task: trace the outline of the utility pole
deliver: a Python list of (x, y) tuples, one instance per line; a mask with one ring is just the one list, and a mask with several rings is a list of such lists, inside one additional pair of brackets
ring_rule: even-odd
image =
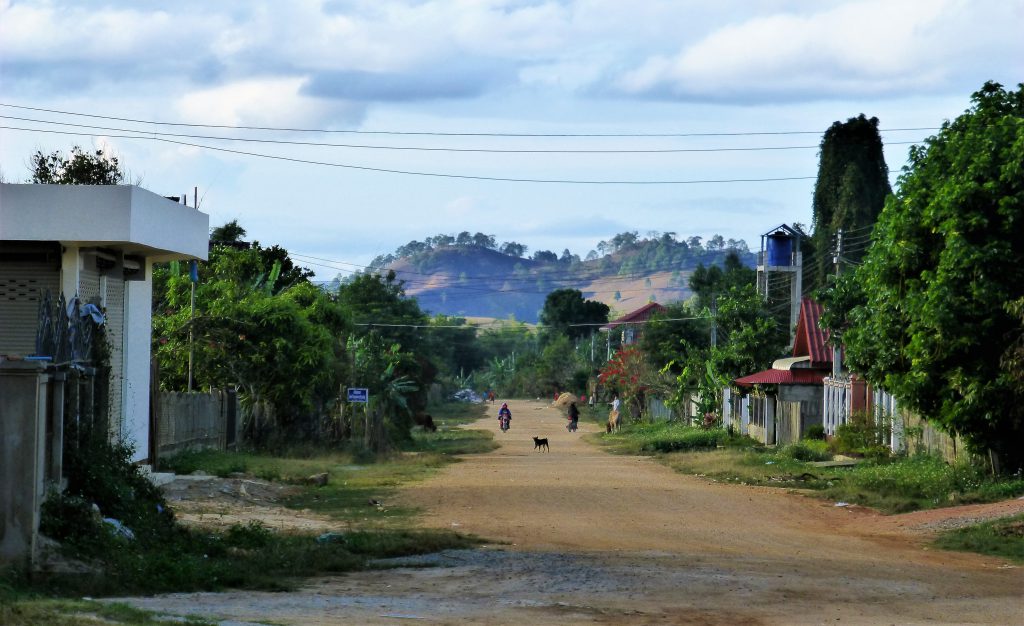
[[(843, 228), (837, 230), (836, 250), (834, 260), (837, 282), (841, 272), (841, 264), (843, 252)], [(841, 359), (842, 357), (842, 351), (840, 346), (834, 344), (833, 349), (833, 378), (837, 378), (841, 375), (842, 367)]]
[(711, 309), (711, 317), (712, 321), (711, 326), (711, 348), (715, 349), (717, 345), (717, 298), (713, 292), (712, 294)]

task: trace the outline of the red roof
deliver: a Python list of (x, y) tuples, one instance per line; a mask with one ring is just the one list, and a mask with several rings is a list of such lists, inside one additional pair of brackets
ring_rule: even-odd
[(737, 379), (733, 382), (740, 386), (751, 386), (755, 384), (810, 384), (814, 385), (821, 384), (826, 373), (818, 370), (808, 369), (776, 370), (769, 369)]
[(823, 308), (820, 304), (805, 296), (801, 301), (793, 349), (793, 357), (809, 356), (812, 367), (823, 367), (830, 368), (833, 361), (831, 346), (828, 345), (828, 333), (820, 327), (820, 319)]
[(644, 306), (613, 321), (601, 327), (601, 330), (610, 330), (622, 324), (645, 322), (655, 313), (665, 310), (665, 307), (655, 302), (651, 302)]

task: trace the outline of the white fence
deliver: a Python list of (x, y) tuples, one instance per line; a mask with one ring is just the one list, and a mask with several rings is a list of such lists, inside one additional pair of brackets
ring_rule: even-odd
[(848, 377), (837, 378), (827, 377), (823, 381), (823, 425), (827, 435), (832, 436), (836, 434), (838, 427), (848, 423), (852, 409), (852, 380)]

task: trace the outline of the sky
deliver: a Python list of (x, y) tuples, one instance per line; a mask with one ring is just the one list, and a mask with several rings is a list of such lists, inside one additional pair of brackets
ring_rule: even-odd
[(26, 182), (30, 155), (39, 150), (102, 149), (118, 157), (132, 181), (163, 195), (197, 194), (213, 226), (237, 219), (255, 241), (283, 246), (327, 281), (407, 242), (442, 233), (481, 232), (537, 250), (586, 252), (623, 231), (741, 239), (757, 250), (761, 235), (782, 222), (809, 224), (818, 145), (829, 124), (861, 114), (878, 118), (894, 186), (909, 148), (970, 107), (970, 94), (991, 79), (1013, 88), (1024, 79), (1024, 0), (743, 0), (441, 1), (335, 0), (179, 0), (173, 3), (0, 0), (0, 127), (0, 175), (8, 183)]

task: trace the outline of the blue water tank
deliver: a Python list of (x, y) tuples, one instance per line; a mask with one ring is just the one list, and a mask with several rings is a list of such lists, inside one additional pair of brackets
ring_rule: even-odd
[(779, 232), (767, 236), (767, 254), (769, 266), (788, 266), (792, 264), (793, 241), (792, 236), (785, 233)]

